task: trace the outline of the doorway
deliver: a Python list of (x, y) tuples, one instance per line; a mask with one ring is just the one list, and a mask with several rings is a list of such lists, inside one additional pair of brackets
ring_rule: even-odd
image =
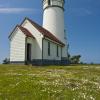
[(29, 43), (27, 43), (27, 61), (31, 61), (31, 44)]

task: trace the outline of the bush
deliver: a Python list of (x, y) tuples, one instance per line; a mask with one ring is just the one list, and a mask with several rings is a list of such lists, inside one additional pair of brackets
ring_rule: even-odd
[(71, 57), (70, 55), (69, 60), (72, 65), (73, 64), (79, 64), (80, 62), (81, 55), (76, 55)]
[(5, 58), (3, 61), (3, 64), (9, 64), (10, 63), (10, 59), (9, 58)]

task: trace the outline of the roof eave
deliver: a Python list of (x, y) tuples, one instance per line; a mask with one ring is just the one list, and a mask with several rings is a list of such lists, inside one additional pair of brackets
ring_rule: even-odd
[(60, 43), (56, 41), (54, 41), (54, 40), (49, 38), (45, 36), (44, 35), (44, 39), (46, 39), (50, 40), (55, 43), (60, 45), (60, 46), (64, 47), (66, 45), (64, 43)]

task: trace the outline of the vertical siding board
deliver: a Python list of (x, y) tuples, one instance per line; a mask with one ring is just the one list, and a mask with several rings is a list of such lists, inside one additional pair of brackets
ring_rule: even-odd
[(10, 61), (25, 61), (25, 38), (26, 36), (18, 29), (14, 34), (10, 42)]

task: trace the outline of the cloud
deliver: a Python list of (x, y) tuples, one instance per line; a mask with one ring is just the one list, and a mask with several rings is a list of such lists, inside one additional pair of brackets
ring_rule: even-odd
[(0, 7), (3, 7), (3, 5), (0, 5)]
[(23, 13), (28, 12), (37, 12), (38, 10), (39, 9), (26, 8), (0, 8), (0, 13), (3, 14), (12, 13), (12, 14), (16, 13), (14, 14), (18, 13), (22, 13), (23, 11)]
[(69, 15), (80, 16), (87, 16), (92, 15), (93, 12), (91, 10), (84, 8), (70, 8), (68, 12)]

